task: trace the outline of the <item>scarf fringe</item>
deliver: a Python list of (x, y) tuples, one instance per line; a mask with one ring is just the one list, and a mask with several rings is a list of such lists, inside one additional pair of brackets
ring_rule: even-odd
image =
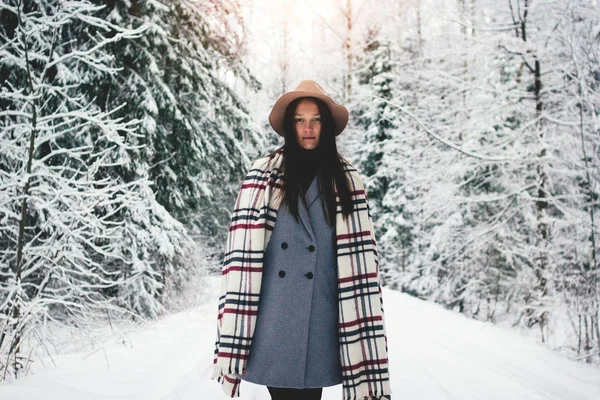
[(224, 367), (216, 365), (215, 364), (212, 375), (211, 380), (215, 380), (222, 385), (223, 391), (227, 397), (231, 398), (240, 397), (240, 392), (241, 380), (238, 372), (234, 372), (231, 367)]

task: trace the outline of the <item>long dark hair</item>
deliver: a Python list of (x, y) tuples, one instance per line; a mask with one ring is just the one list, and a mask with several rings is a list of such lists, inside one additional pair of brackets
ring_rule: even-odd
[(334, 132), (335, 128), (335, 122), (328, 106), (318, 98), (310, 97), (303, 97), (294, 100), (288, 105), (284, 118), (285, 141), (284, 148), (284, 177), (285, 183), (282, 195), (282, 202), (286, 202), (291, 213), (297, 221), (299, 220), (298, 207), (298, 198), (305, 202), (304, 196), (301, 196), (300, 171), (303, 166), (300, 161), (300, 153), (303, 149), (297, 142), (294, 122), (296, 107), (301, 100), (308, 99), (316, 102), (321, 118), (321, 131), (318, 145), (316, 149), (319, 167), (317, 173), (321, 194), (321, 204), (326, 213), (329, 226), (335, 226), (336, 208), (333, 182), (335, 182), (340, 199), (342, 211), (344, 218), (351, 213), (353, 206), (349, 186), (341, 159), (337, 149)]

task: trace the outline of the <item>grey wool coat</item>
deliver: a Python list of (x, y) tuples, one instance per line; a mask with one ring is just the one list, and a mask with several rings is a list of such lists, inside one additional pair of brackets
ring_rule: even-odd
[(331, 386), (342, 383), (338, 326), (338, 308), (335, 227), (329, 227), (320, 199), (320, 191), (316, 175), (305, 194), (307, 209), (299, 198), (298, 207), (300, 222), (296, 222), (285, 203), (279, 207), (273, 232), (266, 249), (256, 326), (248, 359), (245, 374), (238, 376), (243, 380), (267, 386), (294, 388), (314, 388)]

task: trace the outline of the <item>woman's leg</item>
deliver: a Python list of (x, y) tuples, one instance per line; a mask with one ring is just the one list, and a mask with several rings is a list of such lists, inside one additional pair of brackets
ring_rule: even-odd
[(285, 388), (280, 388), (267, 386), (268, 389), (271, 396), (272, 400), (321, 400), (322, 392), (323, 388), (307, 388), (303, 389)]

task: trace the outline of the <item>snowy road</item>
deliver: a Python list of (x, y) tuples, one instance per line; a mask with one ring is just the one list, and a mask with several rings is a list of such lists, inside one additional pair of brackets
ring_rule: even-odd
[[(571, 361), (510, 331), (472, 320), (403, 294), (384, 289), (393, 400), (495, 400), (600, 400), (600, 368)], [(217, 277), (208, 279), (211, 286), (210, 301), (204, 306), (170, 316), (106, 343), (96, 351), (63, 355), (54, 359), (55, 368), (50, 360), (44, 360), (45, 370), (39, 364), (35, 366), (35, 374), (10, 383), (0, 384), (0, 400), (106, 400), (110, 399), (147, 400), (183, 400), (226, 399), (218, 383), (210, 379), (215, 330)], [(242, 382), (240, 400), (269, 400), (270, 396), (263, 386)], [(323, 400), (341, 400), (341, 385), (323, 389)]]

